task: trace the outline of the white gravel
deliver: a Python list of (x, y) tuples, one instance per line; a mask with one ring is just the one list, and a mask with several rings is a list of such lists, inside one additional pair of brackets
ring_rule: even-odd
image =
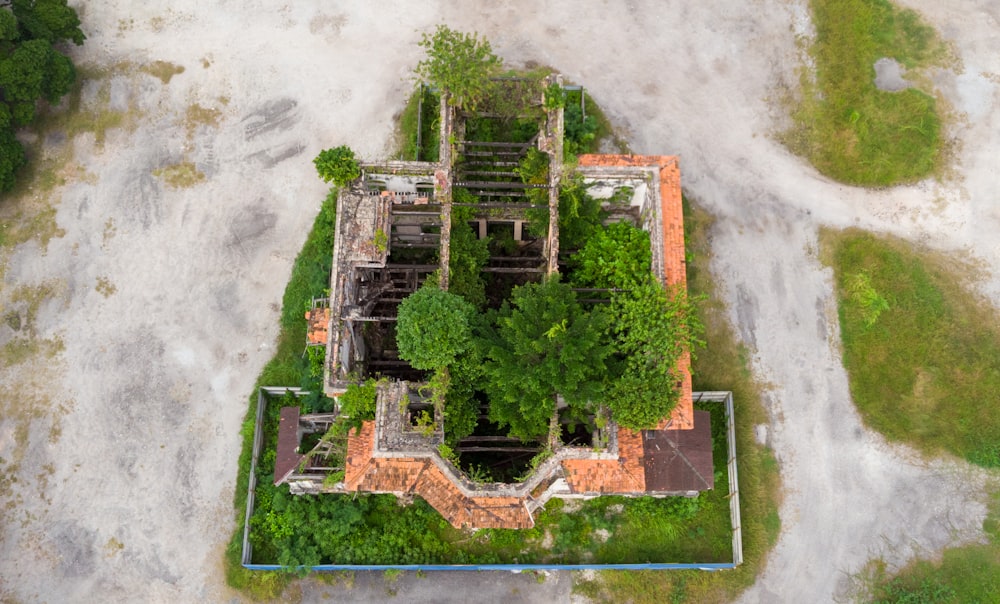
[[(62, 337), (64, 351), (1, 371), (5, 401), (0, 426), (0, 466), (18, 481), (0, 493), (0, 600), (63, 602), (194, 602), (239, 599), (224, 584), (221, 557), (234, 523), (231, 502), (246, 396), (273, 347), (282, 288), (325, 190), (309, 161), (321, 148), (348, 143), (366, 158), (383, 155), (390, 146), (392, 121), (410, 89), (419, 33), (440, 22), (485, 34), (508, 63), (544, 62), (586, 86), (639, 153), (679, 153), (685, 190), (716, 215), (713, 271), (760, 379), (768, 384), (769, 440), (778, 453), (786, 492), (779, 545), (744, 602), (826, 602), (846, 595), (852, 574), (875, 554), (895, 565), (981, 534), (980, 475), (948, 461), (925, 463), (863, 428), (851, 403), (838, 348), (831, 273), (816, 260), (818, 226), (860, 226), (972, 257), (983, 266), (979, 290), (1000, 306), (1000, 212), (995, 201), (1000, 182), (999, 46), (994, 42), (1000, 8), (988, 1), (914, 2), (957, 47), (964, 71), (933, 75), (956, 114), (954, 178), (873, 192), (831, 183), (772, 139), (786, 118), (777, 98), (796, 81), (796, 34), (810, 31), (803, 2), (549, 2), (507, 1), (476, 10), (468, 2), (289, 3), (178, 0), (166, 5), (111, 0), (86, 4), (82, 19), (89, 40), (77, 53), (78, 63), (171, 62), (186, 68), (166, 84), (139, 71), (113, 78), (108, 97), (113, 106), (143, 110), (137, 130), (113, 130), (102, 149), (85, 133), (72, 142), (75, 160), (87, 170), (57, 190), (57, 221), (66, 234), (51, 241), (45, 254), (32, 242), (10, 256), (0, 299), (6, 306), (18, 284), (56, 283), (55, 300), (41, 306), (35, 323), (40, 337)], [(568, 581), (470, 574), (426, 598), (559, 602), (569, 598)], [(171, 190), (152, 171), (184, 160), (195, 162), (207, 180), (190, 188)], [(362, 581), (349, 594), (311, 587), (302, 595), (307, 601), (384, 599), (384, 585)], [(182, 120), (193, 102), (222, 111), (218, 126), (201, 125), (188, 137)], [(100, 276), (115, 286), (107, 297), (95, 290)]]

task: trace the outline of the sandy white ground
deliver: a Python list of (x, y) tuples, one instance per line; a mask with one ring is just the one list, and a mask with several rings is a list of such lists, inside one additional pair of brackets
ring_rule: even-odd
[[(9, 257), (2, 298), (20, 284), (56, 283), (56, 297), (41, 306), (36, 322), (39, 337), (61, 337), (63, 352), (3, 370), (4, 394), (43, 402), (26, 407), (0, 406), (0, 455), (18, 480), (1, 494), (0, 597), (16, 601), (185, 602), (239, 599), (224, 585), (221, 557), (234, 523), (231, 505), (241, 422), (252, 381), (273, 351), (280, 297), (293, 260), (325, 192), (309, 161), (321, 148), (347, 143), (368, 158), (387, 153), (393, 120), (410, 90), (419, 34), (439, 22), (484, 33), (511, 65), (536, 60), (587, 86), (639, 153), (679, 153), (686, 191), (716, 215), (713, 269), (758, 376), (769, 385), (770, 441), (781, 462), (786, 493), (781, 540), (759, 580), (743, 602), (823, 602), (846, 596), (852, 574), (875, 554), (895, 564), (959, 541), (978, 538), (984, 510), (974, 487), (982, 477), (950, 462), (925, 463), (863, 428), (851, 403), (838, 349), (831, 274), (817, 259), (817, 227), (857, 225), (970, 256), (983, 265), (979, 290), (1000, 307), (1000, 213), (995, 206), (1000, 174), (999, 47), (995, 41), (1000, 8), (987, 1), (913, 2), (957, 46), (964, 70), (935, 77), (961, 118), (952, 134), (959, 144), (954, 179), (874, 192), (831, 183), (772, 140), (785, 118), (776, 97), (796, 80), (796, 36), (809, 30), (803, 2), (552, 2), (543, 13), (538, 2), (497, 2), (479, 11), (466, 2), (345, 2), (177, 1), (161, 5), (113, 0), (87, 4), (82, 16), (89, 41), (76, 55), (80, 64), (168, 61), (186, 69), (166, 83), (137, 71), (110, 78), (110, 107), (143, 112), (136, 131), (113, 130), (102, 149), (87, 133), (73, 140), (74, 160), (87, 171), (57, 192), (58, 224), (66, 233), (42, 250), (31, 242)], [(570, 598), (567, 576), (538, 585), (532, 577), (465, 575), (434, 591), (434, 578), (415, 582), (414, 599), (562, 601)], [(208, 178), (194, 187), (172, 190), (151, 172), (182, 161), (193, 161)], [(387, 595), (380, 580), (338, 596), (335, 588), (308, 588), (303, 599), (373, 600)], [(185, 111), (194, 103), (221, 110), (219, 124), (184, 129)], [(91, 103), (101, 102), (97, 82), (86, 89)]]

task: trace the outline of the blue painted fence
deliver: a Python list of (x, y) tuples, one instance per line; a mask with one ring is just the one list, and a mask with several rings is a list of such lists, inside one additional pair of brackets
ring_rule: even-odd
[(263, 441), (262, 426), (267, 395), (282, 396), (290, 391), (299, 397), (307, 393), (297, 388), (284, 388), (264, 387), (259, 391), (243, 538), (242, 565), (245, 569), (263, 571), (292, 570), (309, 570), (317, 572), (336, 571), (382, 571), (386, 570), (423, 571), (506, 571), (513, 572), (551, 570), (687, 570), (715, 571), (734, 569), (743, 562), (738, 489), (738, 478), (736, 470), (735, 431), (732, 392), (694, 392), (694, 401), (715, 402), (724, 404), (727, 423), (729, 490), (730, 509), (733, 532), (733, 563), (661, 563), (627, 564), (517, 564), (449, 565), (348, 565), (332, 564), (309, 567), (288, 568), (273, 564), (252, 564), (252, 546), (249, 539), (249, 522), (253, 511), (256, 482), (256, 467)]

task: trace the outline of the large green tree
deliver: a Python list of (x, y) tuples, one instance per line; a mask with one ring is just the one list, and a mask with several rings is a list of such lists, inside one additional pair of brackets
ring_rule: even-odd
[(424, 370), (436, 370), (450, 366), (460, 354), (464, 353), (471, 345), (470, 318), (475, 311), (474, 307), (461, 297), (433, 286), (425, 285), (404, 299), (398, 307), (396, 337), (400, 357), (409, 362), (414, 368)]
[(616, 422), (623, 426), (636, 430), (652, 428), (676, 406), (680, 393), (677, 385), (683, 376), (676, 367), (683, 354), (698, 342), (702, 327), (683, 288), (666, 291), (661, 284), (651, 278), (625, 292), (620, 293), (612, 297), (611, 313), (614, 318), (611, 329), (615, 341), (616, 377), (610, 380), (606, 401)]
[(492, 51), (490, 44), (487, 39), (480, 39), (476, 33), (468, 34), (453, 30), (444, 25), (439, 25), (433, 34), (424, 33), (419, 44), (427, 52), (427, 58), (419, 62), (416, 68), (416, 75), (427, 83), (449, 93), (450, 103), (473, 110), (478, 102), (486, 97), (491, 87), (491, 78), (499, 72), (501, 61)]
[(560, 395), (571, 407), (585, 408), (599, 401), (602, 393), (606, 358), (610, 350), (602, 339), (608, 324), (605, 313), (598, 311), (587, 312), (580, 306), (572, 289), (555, 275), (542, 283), (522, 285), (514, 289), (510, 303), (501, 310), (486, 353), (487, 390), (490, 396), (490, 416), (493, 421), (510, 427), (511, 434), (525, 440), (541, 437), (547, 433), (549, 422), (555, 411), (556, 395)]
[(75, 69), (70, 59), (56, 48), (69, 40), (78, 45), (85, 40), (76, 12), (63, 0), (14, 0), (10, 2), (0, 2), (0, 191), (8, 191), (14, 186), (16, 172), (25, 164), (25, 151), (15, 137), (15, 129), (29, 124), (35, 119), (37, 103), (44, 100), (55, 105), (70, 90), (75, 78)]

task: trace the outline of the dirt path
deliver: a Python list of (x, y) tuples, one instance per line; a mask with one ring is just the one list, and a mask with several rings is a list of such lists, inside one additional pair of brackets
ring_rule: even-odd
[[(484, 33), (511, 64), (532, 60), (559, 68), (568, 79), (585, 83), (615, 121), (625, 124), (634, 151), (681, 154), (685, 188), (717, 215), (714, 269), (759, 376), (770, 384), (771, 442), (778, 452), (787, 489), (781, 540), (764, 575), (744, 599), (748, 602), (829, 601), (845, 592), (847, 576), (874, 554), (895, 563), (977, 534), (983, 513), (960, 470), (941, 463), (927, 467), (863, 429), (851, 404), (837, 348), (830, 273), (815, 258), (818, 225), (856, 225), (891, 232), (947, 250), (969, 251), (986, 266), (982, 290), (1000, 306), (1000, 215), (994, 208), (1000, 135), (997, 84), (998, 47), (990, 42), (998, 17), (989, 3), (965, 1), (921, 6), (959, 47), (966, 72), (938, 80), (964, 119), (956, 179), (879, 193), (830, 184), (768, 137), (780, 123), (781, 109), (772, 99), (783, 83), (794, 82), (795, 30), (807, 21), (801, 4), (635, 1), (618, 10), (566, 0), (539, 14), (536, 3), (513, 1), (479, 13), (457, 1), (430, 4), (426, 13), (403, 1), (376, 10), (357, 2), (341, 13), (309, 3), (176, 1), (165, 10), (123, 1), (88, 4), (83, 19), (89, 38), (78, 62), (120, 67), (85, 89), (86, 107), (121, 112), (136, 128), (109, 130), (102, 146), (87, 132), (72, 139), (72, 160), (59, 168), (67, 183), (52, 198), (62, 236), (51, 239), (46, 252), (31, 242), (6, 257), (2, 302), (32, 317), (32, 337), (43, 344), (26, 360), (3, 369), (0, 479), (18, 481), (0, 494), (0, 598), (28, 601), (129, 601), (139, 594), (149, 601), (223, 601), (236, 597), (224, 585), (220, 557), (232, 528), (231, 498), (245, 397), (271, 351), (280, 299), (289, 269), (325, 190), (309, 161), (321, 148), (347, 142), (366, 157), (385, 154), (393, 120), (409, 89), (419, 31), (439, 22)], [(447, 590), (455, 599), (568, 600), (568, 581), (560, 579), (533, 593), (530, 581), (470, 575)], [(189, 186), (170, 187), (190, 163), (205, 177)], [(17, 290), (41, 292), (34, 313)], [(308, 589), (303, 599), (323, 601), (332, 590)], [(374, 586), (370, 598), (384, 598), (383, 586)]]

